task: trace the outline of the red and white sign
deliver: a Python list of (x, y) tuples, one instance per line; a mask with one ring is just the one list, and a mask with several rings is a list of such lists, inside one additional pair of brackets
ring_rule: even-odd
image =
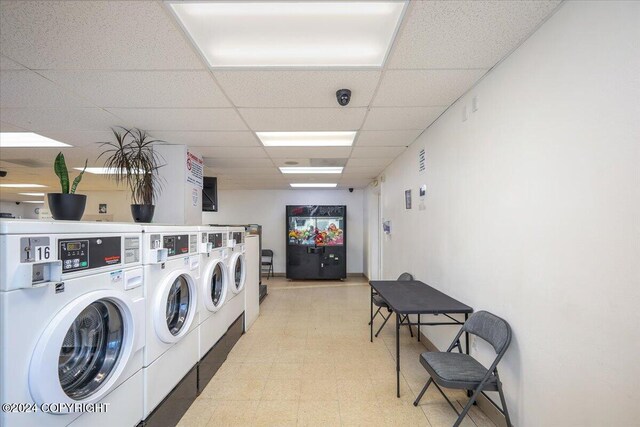
[(204, 166), (203, 159), (194, 154), (187, 150), (186, 163), (186, 182), (198, 187), (201, 188), (203, 187), (203, 174)]

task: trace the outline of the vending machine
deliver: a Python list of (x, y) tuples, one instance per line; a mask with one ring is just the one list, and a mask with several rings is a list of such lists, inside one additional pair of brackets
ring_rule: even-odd
[(286, 277), (290, 279), (346, 279), (346, 248), (347, 238), (346, 215), (346, 206), (303, 205), (301, 206), (286, 206), (287, 251), (286, 256)]

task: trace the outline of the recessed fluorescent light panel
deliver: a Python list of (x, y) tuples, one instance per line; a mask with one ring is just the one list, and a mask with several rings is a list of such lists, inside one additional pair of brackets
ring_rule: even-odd
[(45, 193), (17, 193), (20, 195), (35, 197), (40, 197), (45, 195)]
[(211, 67), (218, 68), (259, 67), (381, 67), (385, 61), (406, 7), (406, 1), (352, 1), (248, 2), (244, 1), (224, 2), (168, 1), (168, 5)]
[(294, 188), (333, 188), (337, 187), (337, 183), (291, 183), (290, 186)]
[(355, 131), (348, 131), (344, 132), (256, 132), (256, 134), (264, 146), (286, 146), (290, 147), (294, 146), (303, 147), (345, 146), (351, 146), (356, 135)]
[(34, 200), (30, 200), (32, 201), (22, 201), (21, 203), (38, 204), (42, 204), (44, 203), (43, 199), (42, 201)]
[(280, 171), (284, 174), (339, 174), (343, 172), (343, 167), (279, 167)]
[(46, 187), (45, 185), (35, 184), (0, 184), (0, 187), (9, 188), (42, 188)]
[(0, 148), (28, 148), (37, 147), (41, 148), (54, 147), (69, 147), (71, 145), (57, 141), (32, 132), (0, 132)]

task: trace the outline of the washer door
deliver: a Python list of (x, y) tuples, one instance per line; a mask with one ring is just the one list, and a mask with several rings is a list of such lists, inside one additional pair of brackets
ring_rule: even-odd
[(175, 271), (160, 285), (154, 308), (154, 324), (157, 335), (163, 341), (167, 343), (174, 343), (178, 341), (189, 332), (191, 326), (196, 312), (196, 283), (194, 278), (187, 271)]
[(231, 289), (236, 294), (240, 292), (244, 288), (246, 277), (246, 273), (245, 258), (242, 253), (235, 253), (231, 259), (230, 266), (231, 280), (232, 284)]
[(204, 304), (209, 311), (214, 312), (218, 311), (222, 306), (226, 300), (227, 288), (227, 267), (219, 258), (210, 263), (204, 276), (203, 285)]
[(134, 304), (123, 292), (99, 291), (82, 296), (64, 307), (49, 325), (39, 340), (31, 361), (29, 375), (29, 383), (34, 400), (39, 403), (59, 402), (64, 403), (91, 403), (99, 400), (114, 388), (132, 353), (135, 327), (132, 309)]

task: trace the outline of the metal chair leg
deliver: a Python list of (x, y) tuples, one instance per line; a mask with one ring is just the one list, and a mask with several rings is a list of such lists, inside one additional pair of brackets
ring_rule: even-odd
[(504, 417), (505, 415), (506, 422), (508, 427), (512, 427), (509, 414), (508, 412), (507, 405), (504, 395), (501, 382), (498, 379), (497, 387), (498, 385), (498, 390), (501, 401)]
[(466, 415), (473, 405), (482, 390), (481, 388), (477, 388), (463, 409), (463, 410), (460, 414), (453, 427), (459, 427)]
[(414, 406), (418, 406), (419, 402), (430, 385), (434, 379), (430, 378), (429, 379), (419, 394), (416, 399), (413, 403)]
[(439, 391), (445, 399), (450, 406), (454, 411), (455, 413), (459, 415), (458, 411), (454, 404), (452, 403), (448, 397), (440, 387), (437, 383), (434, 382), (434, 384)]
[[(387, 322), (392, 315), (393, 314), (388, 314), (390, 315), (386, 317), (383, 323), (380, 327), (379, 329), (374, 336), (377, 338), (379, 334), (384, 327)], [(385, 316), (383, 315), (382, 315), (383, 317)]]
[(380, 311), (381, 309), (381, 307), (378, 307), (377, 311), (375, 313), (371, 318), (370, 323), (369, 321), (368, 325), (372, 325), (371, 324)]
[[(409, 328), (410, 334), (412, 338), (414, 337), (411, 326), (412, 325), (408, 324)], [(408, 323), (410, 323), (408, 316), (409, 315), (405, 315), (405, 318), (404, 318), (407, 322)]]

